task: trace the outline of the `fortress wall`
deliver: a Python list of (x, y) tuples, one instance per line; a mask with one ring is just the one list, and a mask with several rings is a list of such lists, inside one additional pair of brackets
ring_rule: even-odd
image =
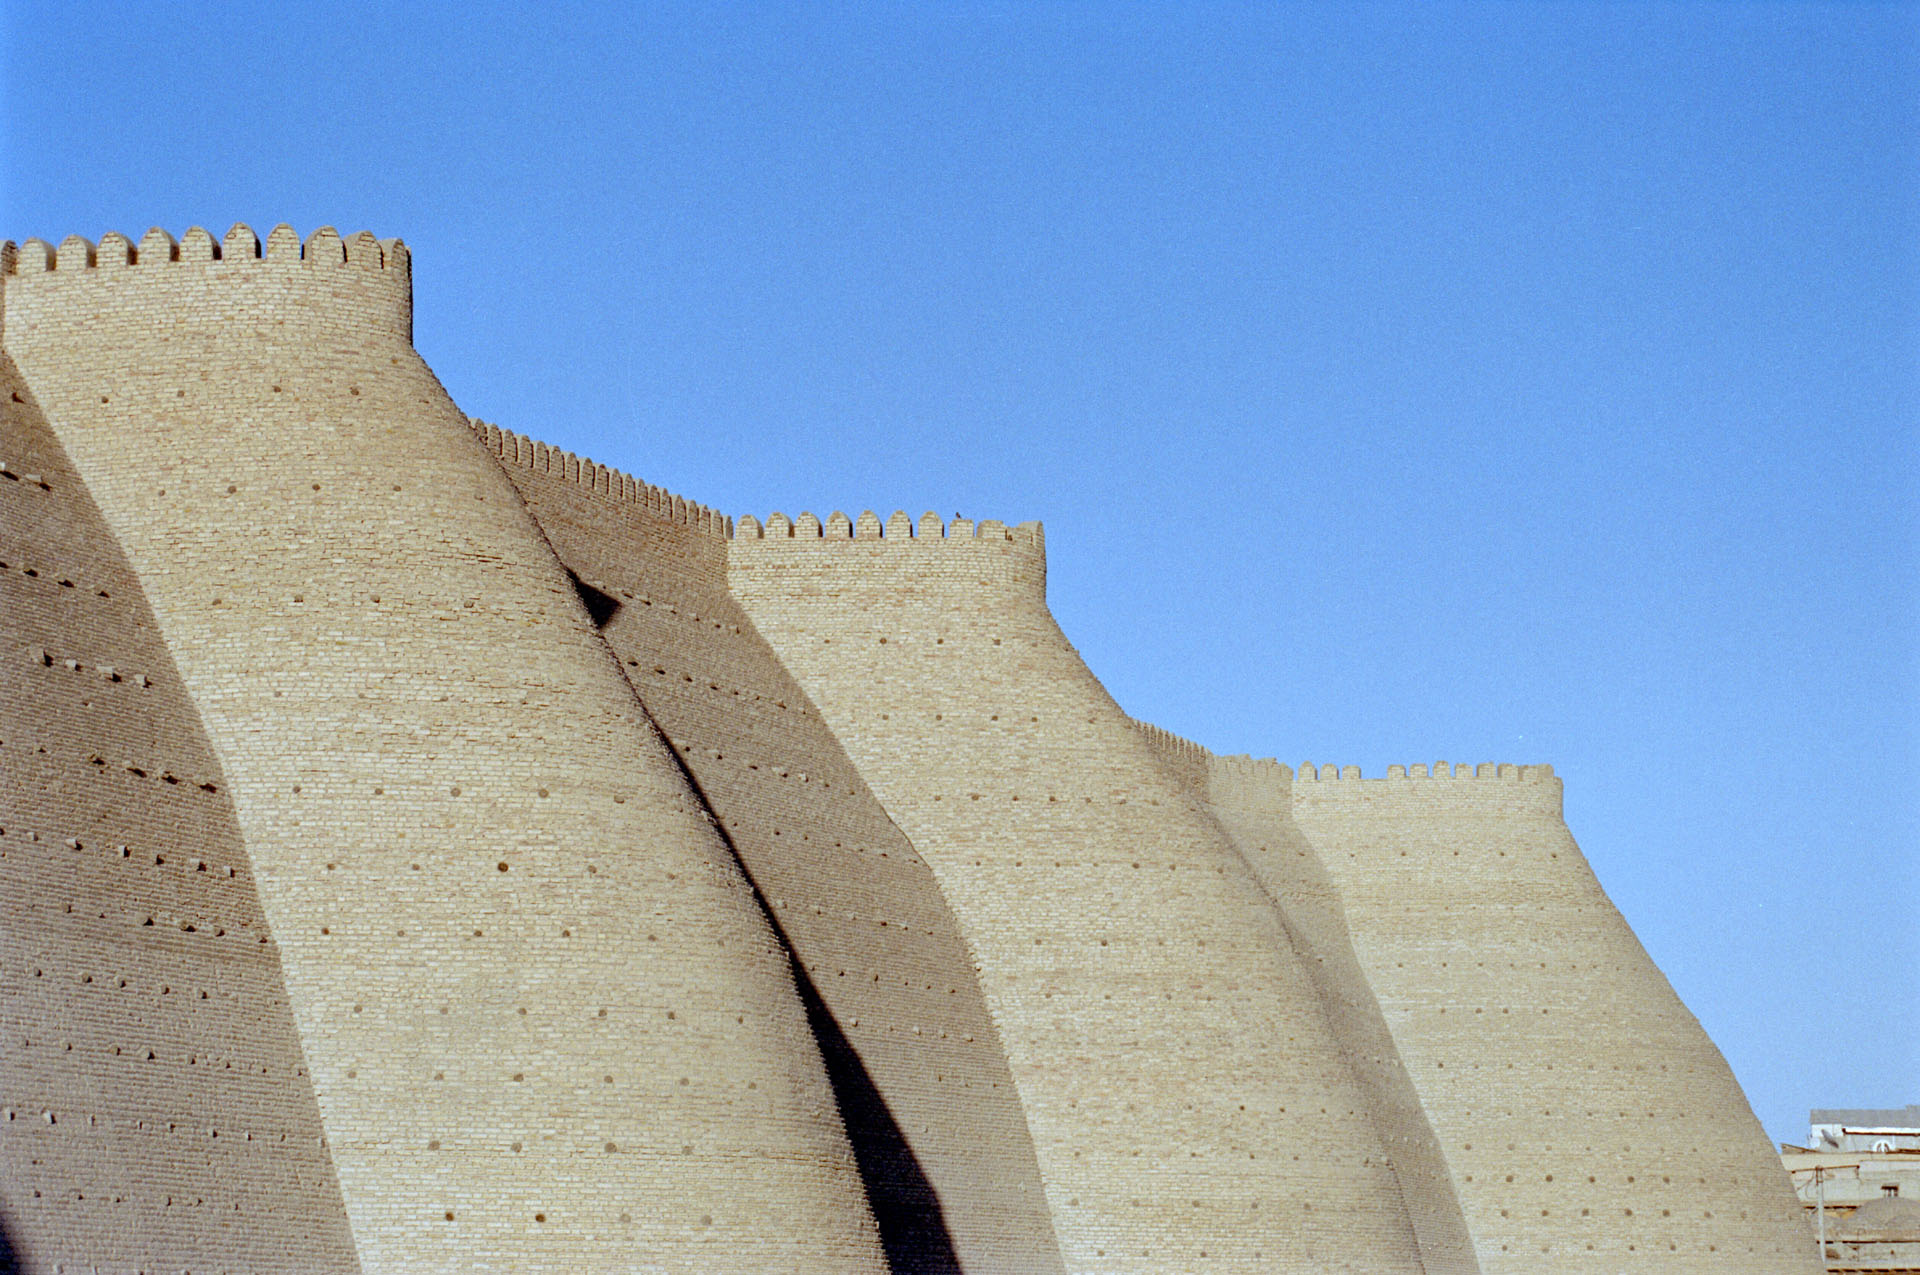
[(1216, 758), (1196, 743), (1143, 723), (1135, 723), (1199, 800), (1206, 802), (1266, 891), (1327, 1010), (1334, 1032), (1361, 1082), (1378, 1136), (1392, 1159), (1428, 1275), (1467, 1275), (1479, 1269), (1449, 1167), (1347, 933), (1345, 910), (1329, 876), (1292, 821), (1290, 771), (1244, 757)]
[(361, 1260), (376, 1270), (603, 1269), (838, 1271), (882, 1269), (872, 1222), (785, 959), (748, 888), (513, 489), (408, 342), (404, 247), (319, 231), (304, 244), (279, 227), (256, 258), (251, 233), (237, 227), (220, 250), (199, 230), (177, 246), (155, 231), (131, 254), (120, 241), (25, 246), (5, 284), (5, 342), (135, 568), (221, 761), (274, 932)]
[(933, 870), (981, 967), (981, 981), (1025, 1105), (1067, 1267), (1075, 1271), (1417, 1271), (1414, 1236), (1360, 1091), (1266, 898), (1218, 827), (1167, 772), (1079, 660), (1046, 611), (1040, 529), (923, 518), (915, 536), (907, 518), (835, 517), (823, 529), (817, 519), (740, 520), (729, 553), (729, 577), (748, 614), (810, 696), (892, 817)]
[(764, 897), (817, 1001), (816, 1026), (888, 1253), (897, 1272), (967, 1271), (1033, 1275), (1062, 1270), (1026, 1122), (959, 929), (929, 868), (889, 819), (807, 697), (782, 666), (727, 589), (725, 519), (618, 473), (489, 425), (478, 427), (567, 567), (600, 596), (596, 618), (653, 717), (668, 735)]
[(10, 361), (0, 355), (0, 1270), (197, 1269), (208, 1259), (248, 1271), (343, 1272), (359, 1270), (272, 940), (222, 773), (130, 569)]
[[(1392, 767), (1387, 779), (1361, 780), (1355, 768), (1303, 767), (1291, 783), (1292, 818), (1338, 892), (1352, 946), (1444, 1152), (1484, 1271), (1655, 1272), (1812, 1272), (1818, 1269), (1799, 1210), (1771, 1147), (1727, 1066), (1609, 902), (1561, 820), (1561, 782), (1548, 767), (1448, 767)], [(1285, 769), (1268, 765), (1265, 796), (1250, 775), (1215, 787), (1215, 802), (1285, 844), (1276, 806), (1288, 785)]]

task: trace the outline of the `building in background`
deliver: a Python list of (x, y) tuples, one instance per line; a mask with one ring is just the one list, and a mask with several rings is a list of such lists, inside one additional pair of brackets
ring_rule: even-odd
[(1782, 1145), (1782, 1160), (1807, 1211), (1810, 1224), (1831, 1273), (1874, 1272), (1878, 1275), (1920, 1275), (1920, 1104), (1896, 1109), (1815, 1109), (1810, 1112), (1808, 1146)]

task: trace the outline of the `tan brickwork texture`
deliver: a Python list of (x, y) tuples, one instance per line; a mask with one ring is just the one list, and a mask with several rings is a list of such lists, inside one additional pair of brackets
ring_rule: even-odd
[(371, 1270), (630, 1270), (877, 1270), (884, 1266), (872, 1220), (785, 957), (737, 868), (513, 488), (409, 344), (405, 249), (362, 236), (272, 234), (259, 258), (242, 228), (213, 256), (211, 236), (147, 236), (131, 264), (69, 240), (50, 269), (7, 276), (5, 343), (136, 571), (221, 762), (274, 934), (361, 1263)]
[(927, 864), (893, 825), (802, 689), (785, 670), (728, 590), (725, 520), (513, 433), (479, 428), (582, 590), (629, 678), (719, 819), (792, 951), (886, 1248), (897, 1269), (1033, 1273), (1061, 1270), (1028, 1129), (965, 943)]
[[(1483, 1270), (1492, 1275), (1551, 1269), (1581, 1272), (1805, 1271), (1818, 1268), (1777, 1158), (1721, 1056), (1657, 970), (1605, 895), (1561, 819), (1561, 781), (1545, 766), (1393, 767), (1385, 779), (1362, 780), (1354, 768), (1302, 767), (1297, 776), (1275, 763), (1216, 758), (1209, 771), (1211, 800), (1249, 858), (1292, 905), (1288, 884), (1309, 874), (1328, 883), (1345, 924), (1345, 945), (1366, 980), (1451, 1177)], [(1342, 939), (1328, 925), (1321, 942), (1333, 947)]]
[(1213, 820), (1177, 783), (1080, 661), (1047, 612), (1039, 529), (895, 517), (887, 531), (870, 516), (771, 521), (760, 537), (746, 523), (733, 540), (729, 574), (748, 613), (817, 705), (889, 812), (933, 869), (973, 949), (1028, 1117), (1063, 1250), (1073, 1270), (1416, 1271), (1416, 1248), (1395, 1177), (1326, 1015), (1260, 887)]
[(739, 519), (460, 412), (412, 346), (411, 259), (399, 240), (235, 228), (2, 247), (0, 483), (0, 1270), (881, 1272), (1809, 1272), (1819, 1269), (1784, 1177), (1730, 1072), (1603, 894), (1560, 819), (1560, 780), (1543, 767), (1359, 775), (1222, 757), (1124, 715), (1050, 616), (1040, 527), (922, 516)]
[(133, 574), (9, 358), (0, 355), (0, 940), (0, 1224), (5, 1227), (0, 1269), (186, 1270), (215, 1255), (234, 1268), (294, 1274), (358, 1270), (279, 963), (222, 772)]

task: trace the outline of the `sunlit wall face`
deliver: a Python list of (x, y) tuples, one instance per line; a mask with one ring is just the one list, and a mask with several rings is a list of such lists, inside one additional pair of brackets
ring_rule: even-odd
[(402, 233), (423, 261), (414, 336), (457, 403), (727, 510), (901, 508), (1048, 520), (1052, 600), (1089, 664), (1128, 710), (1227, 750), (1385, 765), (1438, 756), (1554, 763), (1599, 878), (1729, 1059), (1775, 1138), (1799, 1138), (1809, 1106), (1903, 1104), (1920, 1067), (1916, 1035), (1914, 446), (1920, 37), (1913, 8), (1490, 6), (834, 9), (408, 8), (352, 17), (318, 4), (255, 12), (20, 2), (1, 14), (0, 232), (14, 238), (282, 220)]

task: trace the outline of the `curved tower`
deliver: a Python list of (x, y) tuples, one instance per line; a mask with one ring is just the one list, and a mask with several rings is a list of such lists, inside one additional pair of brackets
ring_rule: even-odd
[(138, 575), (220, 760), (276, 940), (360, 1258), (370, 1270), (467, 1270), (482, 1255), (511, 1253), (519, 1269), (878, 1271), (884, 1259), (784, 955), (728, 849), (653, 727), (515, 491), (411, 346), (408, 254), (399, 242), (277, 228), (263, 245), (238, 226), (219, 242), (205, 232), (26, 245), (5, 282), (5, 344)]
[(1063, 1252), (1072, 1271), (1418, 1271), (1420, 1258), (1395, 1177), (1326, 1015), (1262, 891), (1214, 820), (1177, 783), (1080, 661), (1046, 610), (1040, 529), (924, 518), (916, 530), (902, 514), (885, 528), (871, 515), (741, 525), (731, 544), (729, 579), (747, 612), (826, 718), (891, 815), (932, 868), (970, 944), (1025, 1107)]

